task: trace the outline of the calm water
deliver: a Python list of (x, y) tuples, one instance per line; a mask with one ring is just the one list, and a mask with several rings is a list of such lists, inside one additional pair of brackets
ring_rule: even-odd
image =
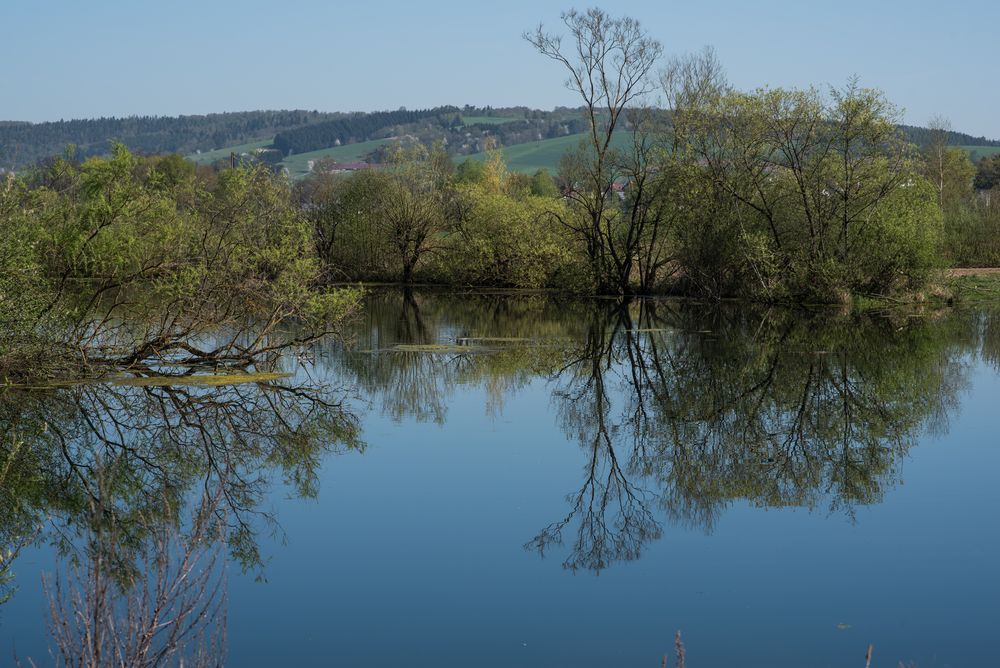
[(690, 667), (863, 666), (867, 643), (875, 643), (875, 668), (913, 661), (919, 667), (1000, 665), (995, 639), (1000, 628), (1000, 485), (1000, 312), (972, 310), (862, 318), (647, 301), (620, 308), (609, 302), (557, 301), (538, 296), (372, 293), (347, 346), (331, 341), (281, 361), (291, 379), (222, 387), (103, 385), (0, 395), (0, 460), (0, 538), (10, 543), (44, 518), (42, 532), (14, 563), (16, 592), (0, 609), (0, 666), (31, 656), (40, 666), (54, 662), (43, 573), (68, 576), (95, 529), (94, 498), (115, 511), (115, 554), (132, 555), (166, 506), (192, 509), (204, 488), (225, 493), (214, 507), (227, 526), (225, 586), (229, 666), (657, 666), (682, 629)]

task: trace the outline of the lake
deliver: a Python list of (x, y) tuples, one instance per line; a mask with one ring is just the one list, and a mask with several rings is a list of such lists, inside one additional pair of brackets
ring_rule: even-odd
[[(179, 598), (185, 610), (208, 621), (182, 640), (212, 653), (224, 621), (229, 666), (660, 666), (680, 629), (691, 667), (863, 667), (867, 646), (874, 644), (873, 667), (988, 666), (998, 662), (994, 639), (1000, 625), (1000, 484), (1000, 310), (970, 308), (857, 315), (655, 300), (576, 300), (534, 295), (373, 290), (343, 338), (292, 351), (252, 382), (137, 379), (0, 393), (0, 542), (26, 544), (12, 564), (13, 577), (0, 594), (0, 666), (19, 660), (50, 666), (58, 652), (50, 620), (86, 618), (101, 604), (112, 616), (135, 610), (112, 584), (95, 590), (88, 550), (99, 545), (122, 581), (139, 582), (155, 595), (175, 563), (190, 563), (187, 579), (202, 582)], [(202, 536), (190, 562), (173, 526), (178, 515), (182, 535)]]

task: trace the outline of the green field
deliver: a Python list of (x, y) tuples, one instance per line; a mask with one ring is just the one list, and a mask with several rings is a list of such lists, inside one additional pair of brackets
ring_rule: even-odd
[[(543, 168), (554, 174), (558, 171), (560, 160), (563, 154), (577, 147), (583, 135), (578, 134), (509, 146), (502, 149), (503, 155), (509, 169), (516, 172), (531, 173)], [(479, 160), (486, 160), (486, 153), (479, 153), (471, 155), (455, 157), (455, 162), (459, 163), (468, 158)], [(624, 146), (628, 139), (628, 133), (617, 133), (613, 142), (613, 146)]]
[(512, 117), (488, 116), (466, 116), (462, 115), (462, 122), (467, 125), (480, 124), (498, 125), (520, 120), (520, 118)]
[[(287, 157), (281, 164), (288, 169), (291, 178), (298, 179), (308, 174), (308, 161), (328, 157), (340, 162), (355, 162), (363, 160), (368, 153), (391, 140), (387, 139), (380, 139), (351, 144), (294, 155)], [(251, 152), (256, 149), (271, 146), (272, 140), (263, 140), (185, 156), (197, 164), (210, 164), (221, 159), (228, 159), (232, 151), (238, 154)]]
[(287, 168), (292, 179), (300, 179), (309, 173), (308, 166), (308, 161), (328, 157), (340, 162), (355, 162), (363, 160), (365, 155), (379, 147), (394, 140), (388, 139), (378, 139), (369, 141), (350, 144), (288, 156), (282, 163)]
[(994, 146), (967, 146), (961, 146), (961, 148), (968, 151), (975, 156), (976, 159), (986, 157), (990, 157), (999, 153), (1000, 153), (1000, 147)]
[(228, 159), (232, 151), (238, 154), (247, 153), (271, 145), (272, 139), (267, 139), (258, 141), (188, 155), (186, 158), (198, 164), (209, 164), (222, 159)]
[[(553, 174), (557, 172), (561, 156), (568, 151), (576, 147), (583, 135), (572, 135), (505, 147), (502, 152), (510, 170), (532, 174), (542, 167)], [(292, 179), (299, 179), (308, 174), (308, 161), (329, 157), (340, 162), (352, 162), (364, 160), (364, 155), (393, 140), (379, 139), (308, 152), (287, 157), (281, 164), (287, 168)], [(231, 152), (242, 153), (270, 145), (271, 141), (259, 141), (186, 156), (198, 164), (208, 164), (221, 159), (227, 159)], [(454, 156), (457, 164), (467, 158), (486, 160), (485, 152), (464, 156)], [(627, 135), (623, 133), (617, 136), (615, 143), (625, 142)], [(500, 122), (505, 120), (498, 117), (481, 117)]]
[[(501, 149), (508, 167), (513, 171), (531, 174), (543, 168), (554, 174), (558, 171), (561, 156), (578, 145), (582, 135), (572, 135), (510, 146)], [(281, 163), (287, 168), (292, 179), (299, 179), (308, 174), (308, 161), (328, 157), (341, 162), (354, 162), (363, 160), (366, 154), (391, 140), (379, 139), (309, 152), (290, 156)], [(230, 152), (243, 153), (271, 145), (269, 139), (186, 156), (198, 164), (208, 164), (220, 159), (228, 159)], [(960, 147), (970, 152), (975, 159), (1000, 154), (1000, 147), (970, 145)], [(466, 123), (484, 123), (498, 124), (517, 120), (509, 117), (477, 117), (462, 117)], [(478, 153), (466, 156), (455, 156), (456, 165), (468, 158), (485, 161), (486, 153)], [(622, 147), (627, 140), (627, 133), (619, 133), (614, 143)]]

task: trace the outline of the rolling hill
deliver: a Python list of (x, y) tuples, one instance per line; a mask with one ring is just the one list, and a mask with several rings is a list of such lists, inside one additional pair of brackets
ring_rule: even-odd
[(323, 158), (330, 158), (342, 163), (362, 161), (366, 155), (380, 146), (393, 141), (390, 139), (380, 139), (350, 144), (298, 154), (294, 154), (285, 158), (281, 163), (287, 169), (291, 178), (296, 179), (301, 178), (309, 173), (309, 162)]
[[(552, 175), (558, 171), (561, 158), (565, 153), (575, 148), (583, 137), (582, 133), (566, 136), (514, 145), (501, 148), (507, 167), (512, 171), (531, 174), (540, 169), (547, 169)], [(483, 152), (455, 158), (456, 164), (466, 159), (485, 160), (488, 155)], [(627, 133), (617, 133), (613, 145), (623, 146), (628, 137)]]

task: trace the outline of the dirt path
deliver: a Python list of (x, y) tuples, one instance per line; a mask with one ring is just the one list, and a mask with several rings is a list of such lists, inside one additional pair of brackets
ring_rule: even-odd
[(981, 276), (996, 275), (1000, 274), (1000, 267), (985, 267), (981, 268), (954, 268), (947, 270), (947, 275), (950, 277), (973, 276)]

